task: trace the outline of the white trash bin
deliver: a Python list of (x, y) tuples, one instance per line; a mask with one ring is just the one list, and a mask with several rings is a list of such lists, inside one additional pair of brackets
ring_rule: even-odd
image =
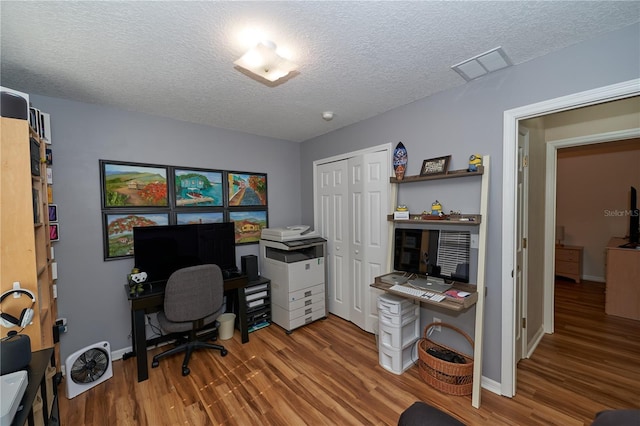
[(218, 330), (218, 338), (221, 340), (227, 340), (232, 338), (234, 333), (235, 319), (236, 315), (233, 313), (225, 313), (220, 315), (217, 320), (220, 324)]

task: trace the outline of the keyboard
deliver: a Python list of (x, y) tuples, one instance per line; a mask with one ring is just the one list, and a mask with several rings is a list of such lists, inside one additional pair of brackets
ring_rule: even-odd
[(426, 291), (419, 289), (406, 286), (402, 285), (394, 285), (390, 287), (390, 290), (396, 291), (407, 295), (434, 302), (439, 302), (445, 299), (446, 296), (443, 294)]

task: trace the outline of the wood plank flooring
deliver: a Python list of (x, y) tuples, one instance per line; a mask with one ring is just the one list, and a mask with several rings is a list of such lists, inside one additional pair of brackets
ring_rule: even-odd
[[(425, 401), (449, 413), (469, 425), (589, 425), (597, 412), (609, 408), (640, 408), (640, 322), (604, 315), (604, 283), (557, 281), (556, 286), (556, 334), (545, 336), (531, 359), (522, 360), (519, 365), (517, 396), (507, 398), (482, 390), (482, 406), (477, 410), (472, 407), (470, 397), (458, 397), (442, 394), (423, 382), (415, 365), (402, 375), (391, 374), (379, 365), (375, 336), (364, 332), (349, 322), (333, 316), (297, 330), (288, 336), (279, 326), (272, 325), (251, 334), (249, 343), (242, 345), (238, 333), (230, 340), (222, 341), (230, 353), (224, 358), (214, 351), (198, 351), (192, 355), (190, 376), (181, 377), (181, 355), (162, 360), (158, 368), (149, 370), (150, 379), (138, 384), (134, 359), (114, 361), (114, 378), (70, 400), (65, 399), (63, 383), (60, 388), (60, 408), (61, 424), (67, 426), (88, 425), (395, 425), (401, 412), (417, 400)], [(163, 347), (149, 351), (149, 359)]]

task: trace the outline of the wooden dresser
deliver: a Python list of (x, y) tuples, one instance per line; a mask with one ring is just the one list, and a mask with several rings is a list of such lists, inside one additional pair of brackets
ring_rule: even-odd
[(556, 245), (555, 252), (555, 275), (572, 279), (580, 284), (582, 271), (583, 247), (580, 246)]
[(606, 291), (605, 312), (609, 315), (613, 315), (629, 319), (640, 320), (640, 249), (623, 248), (619, 247), (627, 242), (627, 240), (616, 238), (611, 238), (607, 247), (606, 282)]

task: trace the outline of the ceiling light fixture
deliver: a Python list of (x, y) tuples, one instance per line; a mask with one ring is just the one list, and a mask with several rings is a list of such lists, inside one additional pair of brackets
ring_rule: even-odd
[(507, 67), (513, 65), (512, 62), (501, 47), (497, 47), (486, 52), (464, 61), (451, 67), (455, 71), (468, 82), (487, 74)]
[(276, 53), (276, 47), (275, 43), (266, 40), (260, 42), (254, 47), (247, 51), (244, 55), (234, 62), (234, 64), (244, 69), (269, 81), (274, 82), (286, 76), (297, 69), (298, 65), (284, 58)]

